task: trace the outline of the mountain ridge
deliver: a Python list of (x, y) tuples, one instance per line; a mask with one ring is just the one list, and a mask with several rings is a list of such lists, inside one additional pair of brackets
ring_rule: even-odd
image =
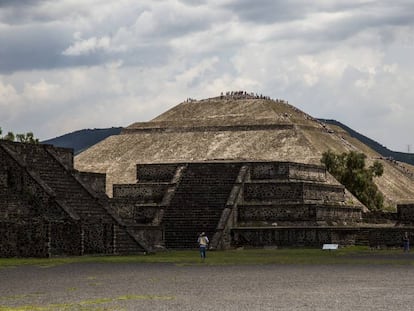
[(106, 138), (110, 136), (119, 134), (123, 128), (121, 127), (112, 127), (110, 128), (103, 128), (85, 129), (79, 130), (69, 133), (50, 139), (40, 142), (43, 144), (50, 144), (59, 147), (70, 148), (74, 150), (74, 155), (76, 155)]
[(389, 149), (372, 139), (356, 131), (342, 123), (336, 120), (332, 119), (326, 119), (318, 118), (318, 120), (327, 124), (332, 125), (338, 126), (349, 133), (353, 137), (357, 139), (365, 144), (377, 152), (383, 157), (390, 158), (397, 161), (402, 162), (409, 164), (414, 165), (414, 154), (401, 152), (393, 151)]

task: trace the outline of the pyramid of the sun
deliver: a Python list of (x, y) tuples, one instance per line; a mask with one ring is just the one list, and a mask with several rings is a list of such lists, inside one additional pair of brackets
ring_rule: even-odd
[(136, 183), (136, 165), (140, 163), (157, 163), (226, 160), (256, 160), (289, 161), (310, 164), (319, 164), (322, 153), (329, 150), (339, 153), (353, 150), (366, 153), (368, 164), (375, 160), (382, 161), (385, 170), (384, 175), (375, 181), (386, 198), (386, 203), (393, 204), (414, 199), (414, 188), (412, 168), (382, 158), (378, 154), (340, 128), (329, 126), (319, 121), (284, 101), (237, 93), (237, 95), (220, 96), (202, 100), (188, 100), (176, 106), (148, 122), (139, 122), (126, 127), (120, 135), (112, 136), (81, 153), (75, 159), (75, 167), (79, 170), (107, 174), (107, 194), (112, 196), (112, 184)]

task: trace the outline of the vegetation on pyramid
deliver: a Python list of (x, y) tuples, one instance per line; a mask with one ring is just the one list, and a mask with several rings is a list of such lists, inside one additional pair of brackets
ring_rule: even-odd
[(371, 210), (379, 210), (383, 209), (383, 204), (384, 198), (373, 181), (374, 177), (380, 177), (383, 173), (383, 166), (380, 162), (376, 161), (368, 168), (366, 168), (365, 161), (366, 157), (365, 154), (352, 151), (348, 153), (336, 154), (331, 151), (323, 152), (323, 155), (321, 161), (326, 167), (328, 171), (367, 207)]

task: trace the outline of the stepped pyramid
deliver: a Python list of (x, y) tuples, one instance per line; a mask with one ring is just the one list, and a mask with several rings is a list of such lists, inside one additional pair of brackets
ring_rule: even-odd
[(48, 145), (17, 143), (0, 140), (0, 257), (47, 257), (65, 255), (144, 253), (146, 250), (128, 229), (118, 216), (110, 208), (105, 195), (99, 188), (104, 188), (104, 175), (78, 172), (73, 167), (73, 149), (59, 148)]
[[(183, 102), (148, 122), (140, 122), (132, 124), (124, 129), (120, 135), (112, 136), (91, 147), (75, 157), (75, 167), (80, 171), (107, 173), (107, 194), (112, 197), (112, 184), (136, 183), (136, 164), (225, 160), (264, 161), (289, 161), (307, 164), (320, 164), (321, 154), (329, 149), (338, 153), (353, 151), (366, 153), (368, 165), (377, 159), (384, 165), (384, 175), (375, 180), (388, 205), (395, 207), (398, 202), (412, 201), (414, 197), (413, 167), (384, 159), (377, 153), (338, 127), (328, 126), (296, 108), (283, 100), (276, 100), (243, 92), (233, 92), (228, 94), (201, 100), (187, 100)], [(329, 182), (337, 183), (330, 177)]]

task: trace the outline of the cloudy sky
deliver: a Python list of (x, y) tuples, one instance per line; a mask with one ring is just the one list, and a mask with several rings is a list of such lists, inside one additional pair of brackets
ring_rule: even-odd
[(199, 99), (215, 96), (228, 90), (244, 90), (287, 100), (293, 105), (315, 117), (336, 119), (365, 135), (396, 151), (414, 151), (414, 2), (410, 0), (377, 1), (363, 0), (282, 0), (50, 0), (0, 0), (0, 125), (4, 133), (10, 131), (17, 133), (31, 131), (42, 140), (85, 128), (102, 128), (114, 126), (126, 126), (137, 121), (147, 121), (189, 97)]

